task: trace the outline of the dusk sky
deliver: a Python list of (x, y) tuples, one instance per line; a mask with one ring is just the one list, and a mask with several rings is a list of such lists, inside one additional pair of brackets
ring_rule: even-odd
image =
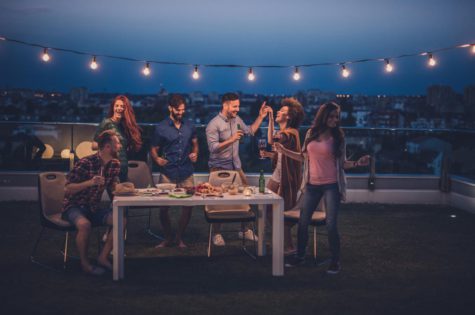
[[(387, 0), (371, 1), (335, 0), (331, 1), (309, 0), (284, 1), (280, 0), (200, 1), (185, 0), (163, 1), (116, 1), (0, 0), (0, 36), (52, 47), (64, 48), (104, 55), (112, 55), (144, 60), (157, 60), (198, 64), (291, 65), (329, 62), (334, 63), (367, 58), (383, 58), (426, 51), (467, 43), (475, 43), (475, 0)], [(191, 78), (193, 68), (189, 66), (152, 65), (152, 74), (148, 78), (140, 73), (144, 63), (99, 58), (100, 69), (93, 71), (88, 67), (91, 57), (51, 50), (52, 59), (48, 64), (40, 61), (41, 49), (0, 40), (0, 88), (28, 88), (67, 91), (74, 87), (84, 86), (93, 92), (145, 93), (156, 94), (162, 86), (171, 92), (213, 91), (220, 92), (237, 90), (250, 93), (291, 94), (297, 91), (315, 88), (340, 93), (389, 94), (425, 94), (427, 86), (434, 84), (450, 85), (460, 93), (465, 86), (475, 84), (475, 56), (468, 48), (451, 50), (434, 54), (439, 64), (433, 68), (427, 68), (427, 57), (420, 56), (393, 60), (395, 69), (391, 74), (384, 73), (384, 62), (370, 62), (347, 65), (352, 73), (347, 80), (341, 77), (338, 65), (299, 69), (303, 78), (297, 82), (291, 79), (293, 68), (281, 69), (255, 69), (256, 81), (248, 82), (246, 68), (200, 68), (201, 78), (196, 81)]]

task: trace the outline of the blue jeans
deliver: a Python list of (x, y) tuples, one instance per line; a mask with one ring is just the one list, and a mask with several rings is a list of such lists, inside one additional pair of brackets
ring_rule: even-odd
[(340, 258), (340, 239), (337, 227), (337, 218), (340, 205), (340, 195), (338, 185), (339, 184), (335, 183), (333, 184), (315, 185), (307, 184), (304, 196), (303, 207), (301, 210), (298, 226), (298, 233), (297, 256), (301, 258), (305, 258), (306, 249), (308, 241), (308, 226), (311, 222), (311, 218), (313, 213), (317, 207), (322, 197), (325, 197), (326, 213), (326, 223), (328, 234), (328, 240), (333, 262), (338, 262)]

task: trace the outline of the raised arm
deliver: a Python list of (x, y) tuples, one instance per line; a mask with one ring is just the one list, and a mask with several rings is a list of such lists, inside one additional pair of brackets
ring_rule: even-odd
[(302, 153), (300, 152), (293, 151), (285, 148), (281, 143), (277, 142), (273, 145), (275, 145), (276, 151), (283, 154), (288, 157), (297, 161), (302, 162), (304, 161), (304, 157)]
[(266, 116), (269, 110), (273, 110), (268, 106), (267, 107), (266, 102), (263, 102), (259, 111), (259, 113), (256, 119), (252, 125), (250, 127), (252, 136), (253, 135), (254, 135), (257, 130), (260, 126), (263, 120)]
[(271, 110), (269, 111), (268, 112), (268, 117), (269, 121), (268, 130), (268, 144), (272, 145), (273, 144), (274, 126), (273, 111)]
[(361, 157), (356, 161), (345, 160), (344, 165), (344, 169), (349, 169), (361, 166), (366, 166), (368, 165), (370, 160), (370, 156), (369, 155), (365, 155)]

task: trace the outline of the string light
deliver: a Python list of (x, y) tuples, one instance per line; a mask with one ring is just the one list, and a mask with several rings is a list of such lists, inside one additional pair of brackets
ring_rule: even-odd
[(49, 55), (47, 47), (46, 49), (45, 47), (43, 51), (42, 60), (45, 62), (49, 62), (51, 59), (50, 55)]
[(394, 69), (392, 65), (389, 60), (390, 59), (385, 59), (386, 64), (385, 67), (385, 71), (389, 73), (391, 73)]
[(433, 67), (437, 64), (437, 62), (435, 58), (433, 57), (432, 53), (428, 53), (428, 66)]
[(146, 64), (142, 71), (143, 75), (148, 76), (151, 74), (150, 66), (149, 62), (146, 62)]
[(251, 68), (249, 68), (248, 73), (248, 79), (249, 81), (253, 81), (255, 80), (255, 76), (253, 72), (253, 69)]
[[(305, 68), (336, 65), (341, 65), (341, 75), (346, 78), (350, 76), (351, 72), (346, 68), (345, 64), (362, 63), (386, 60), (385, 71), (390, 72), (394, 71), (394, 67), (388, 60), (419, 56), (428, 56), (428, 64), (431, 68), (437, 65), (437, 61), (432, 54), (450, 50), (454, 50), (460, 48), (469, 48), (471, 53), (475, 55), (475, 42), (458, 45), (435, 49), (430, 51), (405, 54), (384, 58), (369, 58), (336, 62), (326, 62), (306, 64), (302, 64), (295, 68), (293, 76), (293, 80), (300, 80), (301, 78), (298, 68), (305, 67)], [(104, 55), (88, 52), (56, 47), (45, 48), (45, 45), (26, 42), (21, 40), (0, 36), (0, 41), (10, 42), (33, 47), (39, 47), (43, 49), (43, 53), (41, 59), (45, 62), (51, 61), (51, 56), (47, 51), (53, 50), (81, 55), (93, 56), (93, 60), (89, 65), (91, 69), (96, 70), (99, 66), (95, 59), (98, 57), (108, 58), (133, 62), (143, 62), (142, 60), (128, 57), (109, 55)], [(202, 67), (231, 68), (248, 68), (248, 81), (255, 81), (255, 75), (252, 68), (284, 68), (295, 67), (290, 65), (255, 65), (251, 67), (241, 64), (203, 64)], [(199, 78), (198, 66), (191, 63), (167, 61), (150, 60), (146, 62), (146, 66), (142, 69), (142, 73), (147, 76), (151, 74), (150, 63), (169, 65), (188, 66), (195, 66), (192, 76), (195, 80)]]
[(350, 72), (343, 63), (341, 66), (342, 68), (341, 73), (342, 77), (347, 78), (350, 76)]
[(90, 64), (90, 68), (93, 70), (96, 70), (98, 68), (98, 64), (96, 60), (96, 56), (93, 56), (93, 58)]
[(301, 77), (299, 72), (299, 68), (297, 67), (295, 67), (295, 70), (293, 75), (293, 79), (296, 81), (300, 80)]
[(199, 72), (198, 71), (198, 66), (195, 66), (194, 69), (192, 76), (192, 77), (194, 80), (198, 80), (200, 76)]

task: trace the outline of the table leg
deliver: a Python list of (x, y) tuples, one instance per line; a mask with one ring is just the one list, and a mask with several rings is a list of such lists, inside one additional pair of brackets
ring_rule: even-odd
[(284, 205), (283, 200), (273, 203), (273, 217), (272, 240), (272, 272), (273, 276), (284, 276), (284, 218), (283, 211)]
[(257, 230), (258, 228), (258, 256), (266, 256), (265, 235), (266, 215), (266, 211), (267, 205), (258, 205)]
[(115, 204), (113, 206), (113, 280), (119, 280), (124, 278), (124, 244), (123, 223), (124, 207), (120, 207)]

